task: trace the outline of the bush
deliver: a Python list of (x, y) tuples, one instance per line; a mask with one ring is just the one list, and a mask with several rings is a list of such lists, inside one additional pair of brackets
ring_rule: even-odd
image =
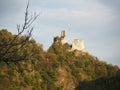
[(13, 70), (11, 69), (7, 71), (7, 73), (9, 76), (13, 76), (14, 78), (15, 75)]
[(24, 78), (24, 82), (28, 85), (30, 85), (32, 82), (32, 80), (30, 76), (28, 76)]

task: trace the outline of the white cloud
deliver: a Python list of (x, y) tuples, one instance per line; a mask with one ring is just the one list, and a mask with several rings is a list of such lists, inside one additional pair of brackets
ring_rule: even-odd
[[(79, 23), (88, 24), (93, 24), (95, 23), (96, 25), (96, 22), (100, 24), (104, 24), (108, 23), (112, 21), (111, 16), (111, 12), (113, 11), (109, 10), (111, 9), (98, 2), (95, 1), (97, 0), (88, 1), (90, 0), (78, 0), (73, 2), (73, 0), (68, 1), (70, 2), (64, 1), (65, 2), (59, 1), (58, 4), (59, 2), (61, 6), (62, 7), (54, 8), (50, 8), (42, 7), (41, 10), (42, 14), (41, 17), (44, 23), (44, 21), (49, 21), (45, 23), (47, 23), (47, 24), (52, 22), (53, 21), (59, 22), (61, 23), (65, 22), (69, 23), (71, 22), (75, 24)], [(64, 3), (64, 5), (69, 5), (65, 7), (61, 5), (62, 4)], [(80, 7), (75, 7), (74, 4), (77, 6), (78, 6)], [(57, 3), (57, 1), (55, 2)], [(56, 22), (55, 24), (57, 24)]]

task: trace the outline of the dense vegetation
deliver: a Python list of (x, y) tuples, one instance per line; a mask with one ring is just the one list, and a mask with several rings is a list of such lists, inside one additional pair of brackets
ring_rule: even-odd
[[(3, 38), (4, 38), (4, 43), (10, 44), (9, 43), (9, 42), (14, 36), (16, 36), (11, 33), (4, 29), (0, 31), (0, 48), (3, 47), (0, 52), (0, 90), (76, 90), (105, 90), (113, 90), (113, 88), (115, 88), (114, 90), (118, 90), (120, 87), (120, 70), (117, 66), (113, 66), (104, 62), (99, 60), (98, 58), (93, 56), (88, 53), (84, 53), (76, 50), (71, 52), (70, 50), (71, 46), (68, 44), (63, 45), (59, 42), (55, 43), (52, 44), (48, 50), (49, 51), (44, 51), (41, 45), (42, 44), (37, 44), (35, 40), (31, 39), (27, 40), (27, 43), (25, 43), (24, 47), (20, 48), (14, 55), (12, 53), (8, 54), (3, 58), (2, 56), (4, 51), (2, 51), (7, 49), (2, 42)], [(21, 42), (21, 41), (26, 39), (28, 37), (24, 36), (19, 36), (19, 37), (16, 42)], [(14, 51), (21, 46), (14, 46), (16, 47), (12, 47), (10, 51)], [(16, 62), (12, 62), (6, 63), (6, 60), (16, 60)], [(19, 61), (20, 56), (23, 56), (21, 55), (26, 55), (26, 57)]]
[(110, 77), (104, 77), (94, 80), (90, 81), (86, 81), (80, 82), (81, 83), (77, 86), (79, 87), (76, 87), (76, 90), (119, 90), (120, 88), (120, 71), (118, 74)]

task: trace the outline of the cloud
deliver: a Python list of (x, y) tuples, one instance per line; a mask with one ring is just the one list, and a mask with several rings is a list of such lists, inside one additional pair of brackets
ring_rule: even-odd
[[(110, 14), (111, 12), (109, 8), (100, 3), (95, 0), (90, 0), (92, 1), (86, 0), (75, 0), (77, 1), (71, 0), (65, 0), (67, 1), (59, 0), (50, 0), (52, 1), (44, 0), (45, 1), (37, 0), (35, 1), (31, 0), (30, 3), (31, 6), (30, 9), (32, 6), (37, 7), (31, 11), (35, 11), (33, 10), (37, 9), (37, 12), (42, 12), (41, 16), (40, 14), (41, 22), (43, 23), (47, 25), (47, 24), (51, 24), (51, 25), (55, 24), (56, 25), (60, 25), (60, 23), (70, 24), (74, 25), (78, 27), (80, 25), (76, 25), (79, 24), (83, 25), (81, 24), (87, 25), (92, 24), (93, 26), (93, 23), (99, 22), (99, 24), (102, 24), (110, 22)], [(24, 4), (22, 3), (27, 3), (23, 0), (13, 0), (9, 3), (8, 4), (8, 0), (4, 0), (2, 4), (1, 10), (0, 11), (3, 12), (1, 16), (7, 18), (5, 17), (9, 17), (9, 12), (14, 17), (22, 14), (23, 12), (24, 14)], [(12, 7), (15, 5), (15, 8)], [(7, 6), (6, 8), (4, 7)], [(32, 5), (33, 4), (35, 5)]]
[(99, 12), (97, 12), (90, 10), (91, 11), (76, 10), (72, 9), (74, 10), (70, 10), (65, 8), (60, 8), (62, 9), (44, 9), (40, 12), (43, 12), (42, 18), (46, 19), (46, 18), (51, 20), (52, 19), (62, 20), (66, 21), (64, 20), (71, 21), (69, 20), (74, 21), (79, 21), (77, 20), (81, 21), (85, 22), (84, 21), (88, 22), (89, 20), (94, 21), (103, 22), (103, 20), (105, 20), (109, 22), (109, 18), (110, 20), (109, 16), (109, 12), (103, 12), (102, 10), (100, 11), (99, 9)]
[[(71, 0), (68, 2), (69, 1), (65, 1), (63, 2), (58, 0), (58, 3), (57, 1), (52, 4), (53, 6), (51, 7), (50, 8), (51, 4), (51, 2), (49, 6), (48, 4), (48, 8), (44, 7), (38, 7), (40, 12), (42, 12), (41, 16), (40, 16), (42, 23), (46, 24), (47, 26), (47, 24), (59, 26), (59, 25), (63, 24), (65, 24), (61, 26), (70, 25), (77, 27), (80, 27), (80, 25), (86, 27), (86, 25), (90, 26), (90, 27), (95, 25), (98, 26), (100, 25), (102, 25), (100, 26), (105, 25), (111, 22), (112, 21), (111, 14), (112, 13), (111, 9), (100, 3), (95, 1), (95, 0), (90, 1), (88, 0), (79, 0), (75, 1)], [(56, 7), (54, 8), (54, 3), (55, 5), (55, 6), (58, 5), (56, 9)], [(52, 2), (55, 0), (51, 1)], [(98, 25), (95, 24), (100, 24)]]

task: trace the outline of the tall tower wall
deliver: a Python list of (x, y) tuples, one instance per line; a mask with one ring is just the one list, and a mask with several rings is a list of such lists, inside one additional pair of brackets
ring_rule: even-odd
[(66, 42), (67, 44), (67, 38), (65, 34), (65, 33), (64, 29), (62, 32), (61, 30), (61, 36), (60, 37), (58, 36), (54, 37), (53, 41), (54, 43), (57, 42), (61, 42), (63, 46)]
[(80, 39), (74, 39), (73, 43), (72, 44), (72, 50), (77, 50), (81, 51), (86, 52), (86, 50), (84, 44), (84, 40)]
[(65, 34), (65, 33), (64, 29), (62, 32), (61, 30), (61, 37), (60, 37), (62, 45), (65, 45), (63, 44), (67, 43), (67, 38)]
[(61, 31), (61, 37), (65, 37), (66, 35), (65, 36), (65, 31), (63, 31), (65, 30)]

